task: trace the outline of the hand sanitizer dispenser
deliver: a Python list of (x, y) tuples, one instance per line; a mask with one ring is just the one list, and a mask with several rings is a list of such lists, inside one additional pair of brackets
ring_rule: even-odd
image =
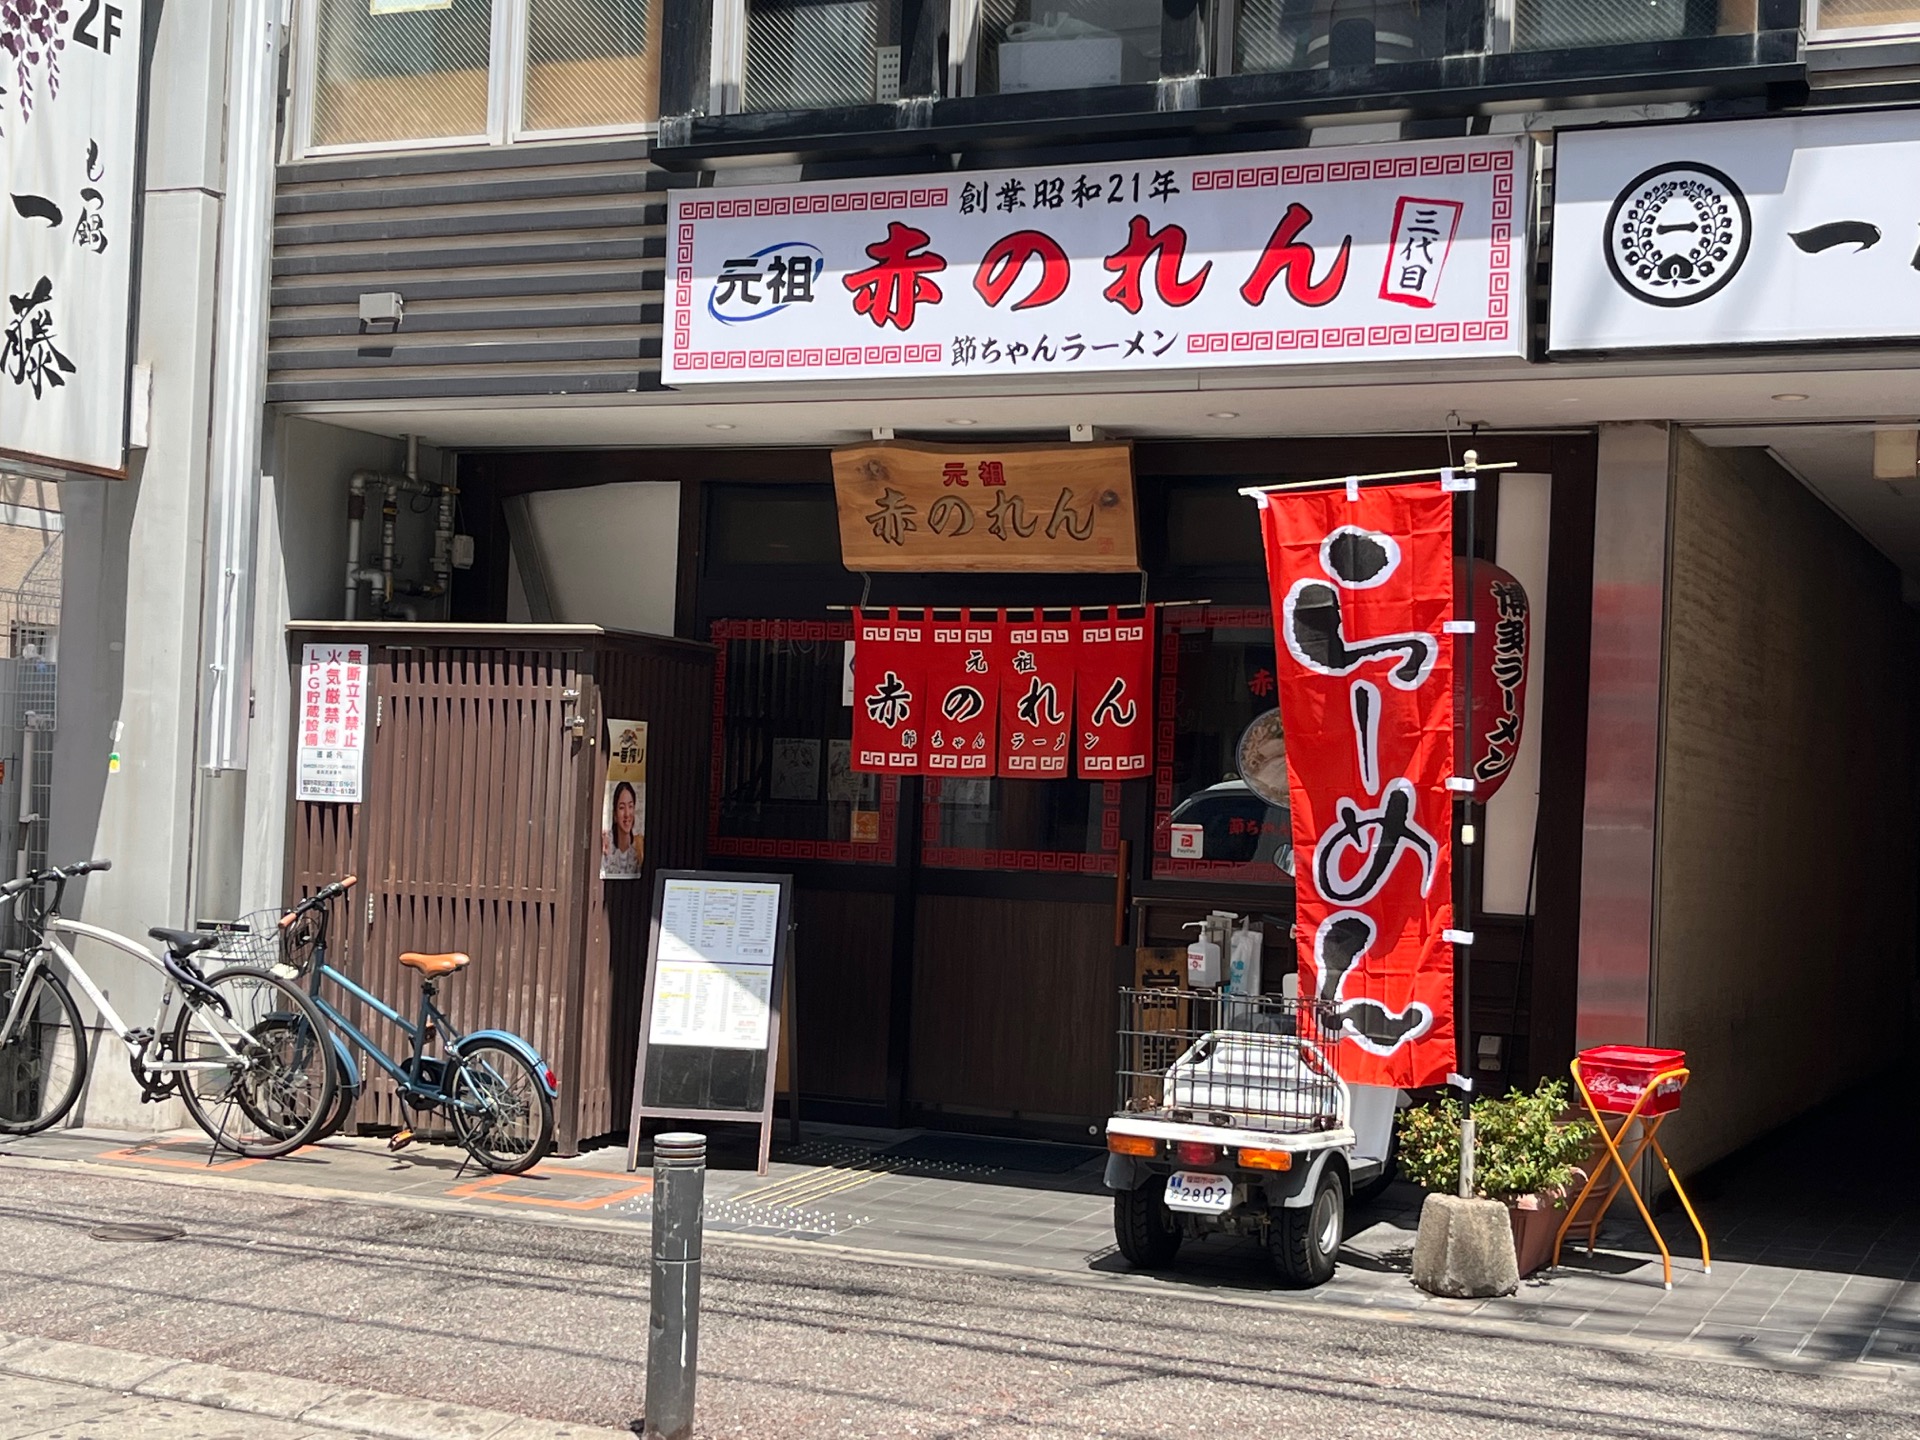
[(1199, 922), (1196, 927), (1201, 932), (1189, 946), (1187, 952), (1188, 985), (1195, 989), (1210, 989), (1220, 985), (1222, 969), (1222, 949), (1218, 940), (1212, 936), (1212, 927), (1206, 922)]

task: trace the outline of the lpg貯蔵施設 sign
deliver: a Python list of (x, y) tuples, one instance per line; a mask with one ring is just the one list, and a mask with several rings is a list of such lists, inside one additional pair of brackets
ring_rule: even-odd
[(309, 644), (304, 646), (297, 702), (299, 721), (296, 761), (296, 800), (325, 801), (356, 803), (362, 799), (363, 761), (370, 713), (367, 692), (368, 647), (364, 644)]
[(719, 187), (675, 192), (670, 203), (664, 380), (669, 386), (728, 381), (1169, 371), (1203, 367), (1524, 356), (1529, 140), (1515, 136), (820, 182), (778, 187)]

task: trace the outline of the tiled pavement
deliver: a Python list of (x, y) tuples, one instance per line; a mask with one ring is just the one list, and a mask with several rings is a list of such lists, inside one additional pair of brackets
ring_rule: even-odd
[[(1821, 1153), (1862, 1155), (1853, 1145), (1875, 1135), (1874, 1118), (1843, 1111), (1810, 1119), (1693, 1185), (1716, 1254), (1712, 1274), (1703, 1274), (1684, 1217), (1661, 1217), (1676, 1266), (1671, 1292), (1636, 1217), (1622, 1201), (1590, 1260), (1569, 1246), (1565, 1264), (1524, 1283), (1516, 1296), (1477, 1302), (1439, 1300), (1414, 1289), (1408, 1277), (1419, 1193), (1404, 1184), (1350, 1217), (1350, 1238), (1333, 1281), (1290, 1302), (1560, 1335), (1572, 1341), (1784, 1366), (1836, 1366), (1920, 1385), (1920, 1163), (1901, 1145), (1865, 1174), (1806, 1162), (1812, 1135)], [(1114, 1250), (1100, 1153), (1010, 1142), (810, 1128), (800, 1145), (777, 1146), (770, 1175), (756, 1176), (745, 1139), (719, 1138), (708, 1178), (708, 1230), (896, 1256), (1020, 1266), (1095, 1283), (1151, 1284), (1190, 1301), (1204, 1294), (1272, 1297), (1276, 1291), (1267, 1260), (1251, 1242), (1217, 1239), (1185, 1248), (1175, 1269), (1150, 1277), (1136, 1276)], [(462, 1167), (458, 1151), (426, 1144), (391, 1155), (379, 1140), (334, 1140), (278, 1162), (212, 1160), (198, 1135), (140, 1140), (82, 1132), (0, 1141), (0, 1154), (204, 1178), (204, 1183), (310, 1189), (411, 1205), (500, 1210), (562, 1222), (629, 1225), (650, 1219), (649, 1175), (624, 1171), (624, 1151), (605, 1149), (543, 1164), (529, 1177), (490, 1177)]]

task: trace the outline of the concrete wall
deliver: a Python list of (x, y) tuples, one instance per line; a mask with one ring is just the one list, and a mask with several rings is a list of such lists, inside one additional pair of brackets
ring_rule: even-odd
[[(397, 472), (405, 463), (404, 441), (295, 417), (280, 417), (273, 439), (271, 484), (262, 496), (254, 644), (254, 713), (250, 733), (244, 822), (245, 844), (238, 909), (241, 913), (282, 903), (292, 737), (291, 715), (292, 673), (286, 634), (290, 622), (341, 619), (345, 612), (344, 575), (347, 560), (346, 511), (349, 478), (358, 468)], [(418, 497), (402, 497), (395, 545), (406, 579), (427, 582), (435, 516), (431, 504)], [(440, 478), (443, 452), (422, 443), (417, 461), (422, 479)], [(363, 559), (378, 554), (379, 510), (372, 506), (363, 527)], [(420, 600), (422, 619), (442, 618), (444, 602)], [(370, 592), (361, 587), (358, 614), (366, 615)]]
[(1675, 450), (1659, 817), (1653, 1032), (1656, 1044), (1685, 1048), (1693, 1074), (1682, 1113), (1665, 1132), (1682, 1173), (1719, 1158), (1810, 1105), (1887, 1067), (1905, 1052), (1915, 927), (1911, 669), (1916, 636), (1895, 569), (1763, 452), (1705, 448), (1682, 433)]
[[(221, 141), (228, 6), (209, 1), (166, 7), (160, 23), (150, 110), (135, 361), (153, 366), (150, 448), (134, 456), (128, 481), (73, 479), (60, 482), (65, 541), (58, 732), (53, 763), (52, 859), (110, 856), (116, 868), (69, 895), (68, 912), (139, 938), (153, 925), (179, 925), (191, 919), (192, 817), (196, 803), (195, 720), (199, 702), (201, 581), (205, 547), (207, 456), (222, 172)], [(103, 1053), (74, 1122), (145, 1128), (178, 1122), (177, 1106), (143, 1107), (115, 1042)], [(129, 1024), (150, 1023), (160, 990), (157, 973), (136, 960), (83, 946), (80, 952)], [(121, 770), (108, 774), (108, 755), (118, 749)]]

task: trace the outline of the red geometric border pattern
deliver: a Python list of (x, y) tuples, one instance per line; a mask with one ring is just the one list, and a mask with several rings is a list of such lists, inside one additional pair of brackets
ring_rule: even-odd
[(1264, 352), (1441, 343), (1448, 344), (1505, 341), (1509, 328), (1505, 320), (1427, 323), (1411, 325), (1335, 327), (1301, 330), (1205, 332), (1188, 335), (1186, 349), (1190, 354)]
[(940, 810), (938, 798), (928, 798), (923, 804), (923, 831), (920, 862), (931, 868), (987, 870), (1033, 873), (1072, 873), (1108, 875), (1116, 874), (1119, 836), (1120, 788), (1118, 782), (1101, 782), (1101, 848), (1096, 854), (1012, 849), (949, 847), (938, 845)]
[(909, 208), (944, 208), (949, 204), (950, 190), (942, 187), (808, 195), (729, 199), (721, 198), (683, 202), (679, 210), (680, 218), (693, 220), (744, 218), (813, 214), (865, 212), (871, 210)]
[(1514, 158), (1510, 148), (1415, 156), (1238, 167), (1194, 172), (1192, 183), (1194, 191), (1216, 191), (1237, 188), (1262, 188), (1284, 185), (1318, 184), (1512, 171)]
[(1155, 879), (1240, 880), (1255, 883), (1282, 883), (1255, 878), (1243, 862), (1200, 859), (1177, 859), (1171, 856), (1170, 816), (1173, 805), (1173, 765), (1176, 737), (1178, 654), (1178, 634), (1184, 630), (1272, 626), (1271, 611), (1265, 607), (1200, 607), (1196, 609), (1162, 609), (1160, 633), (1160, 691), (1156, 722), (1156, 759), (1151, 874)]
[(684, 329), (675, 336), (675, 348), (681, 364), (689, 370), (766, 369), (860, 365), (941, 364), (944, 348), (940, 342), (903, 345), (826, 347), (758, 350), (691, 351)]
[(722, 798), (726, 693), (727, 641), (737, 639), (783, 639), (817, 641), (852, 640), (855, 634), (850, 621), (714, 620), (710, 634), (716, 645), (707, 839), (709, 854), (762, 859), (800, 859), (888, 865), (896, 863), (896, 825), (899, 783), (895, 777), (881, 777), (878, 839), (876, 843), (758, 838), (722, 835), (719, 829)]

